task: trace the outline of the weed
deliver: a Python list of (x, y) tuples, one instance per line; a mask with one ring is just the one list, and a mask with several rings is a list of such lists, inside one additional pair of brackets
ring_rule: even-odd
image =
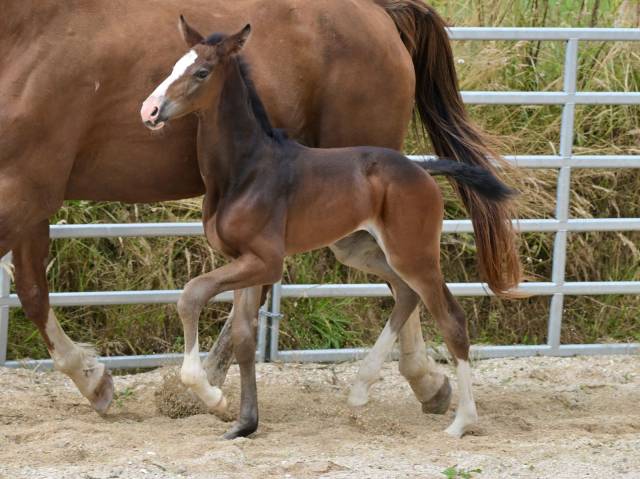
[(470, 469), (466, 469), (458, 468), (456, 464), (443, 470), (442, 473), (447, 479), (472, 479), (474, 476), (474, 474), (480, 474), (483, 470), (479, 468)]

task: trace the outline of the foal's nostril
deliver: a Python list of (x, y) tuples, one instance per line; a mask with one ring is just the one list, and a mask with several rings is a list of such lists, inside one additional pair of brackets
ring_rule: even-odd
[(158, 107), (154, 107), (154, 108), (151, 113), (150, 116), (153, 117), (157, 116), (159, 112), (159, 111)]

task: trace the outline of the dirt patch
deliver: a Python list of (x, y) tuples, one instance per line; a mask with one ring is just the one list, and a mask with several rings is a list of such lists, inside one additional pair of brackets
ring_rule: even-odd
[[(258, 365), (261, 423), (258, 433), (252, 439), (222, 440), (218, 439), (230, 424), (207, 413), (173, 420), (157, 412), (155, 392), (167, 371), (116, 377), (117, 398), (106, 417), (97, 416), (74, 389), (71, 382), (58, 373), (0, 369), (0, 478), (219, 478), (272, 477), (380, 478), (401, 477), (444, 478), (442, 471), (454, 465), (461, 470), (483, 470), (470, 475), (475, 478), (517, 477), (521, 478), (640, 477), (640, 356), (619, 357), (502, 359), (476, 362), (474, 384), (481, 422), (475, 434), (456, 441), (441, 433), (453, 418), (453, 410), (442, 416), (424, 415), (393, 362), (384, 366), (382, 380), (373, 387), (370, 404), (356, 411), (346, 405), (346, 389), (356, 369), (356, 364), (325, 365)], [(234, 366), (225, 387), (234, 415), (238, 407), (238, 372)]]

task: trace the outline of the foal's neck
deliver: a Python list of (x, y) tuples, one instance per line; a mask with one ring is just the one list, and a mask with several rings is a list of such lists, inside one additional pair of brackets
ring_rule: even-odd
[(244, 79), (238, 59), (233, 57), (223, 67), (223, 83), (218, 102), (211, 110), (202, 114), (199, 121), (198, 146), (198, 155), (200, 167), (208, 187), (215, 186), (218, 195), (222, 195), (230, 186), (238, 183), (251, 176), (259, 165), (261, 159), (268, 155), (261, 154), (270, 143), (268, 135), (254, 114), (249, 89)]

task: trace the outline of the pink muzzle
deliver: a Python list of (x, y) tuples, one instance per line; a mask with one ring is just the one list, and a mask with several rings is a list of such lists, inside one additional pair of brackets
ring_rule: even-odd
[(160, 111), (163, 101), (163, 97), (149, 96), (143, 103), (140, 112), (142, 121), (149, 129), (156, 130), (161, 128), (165, 125), (163, 121), (158, 122)]

